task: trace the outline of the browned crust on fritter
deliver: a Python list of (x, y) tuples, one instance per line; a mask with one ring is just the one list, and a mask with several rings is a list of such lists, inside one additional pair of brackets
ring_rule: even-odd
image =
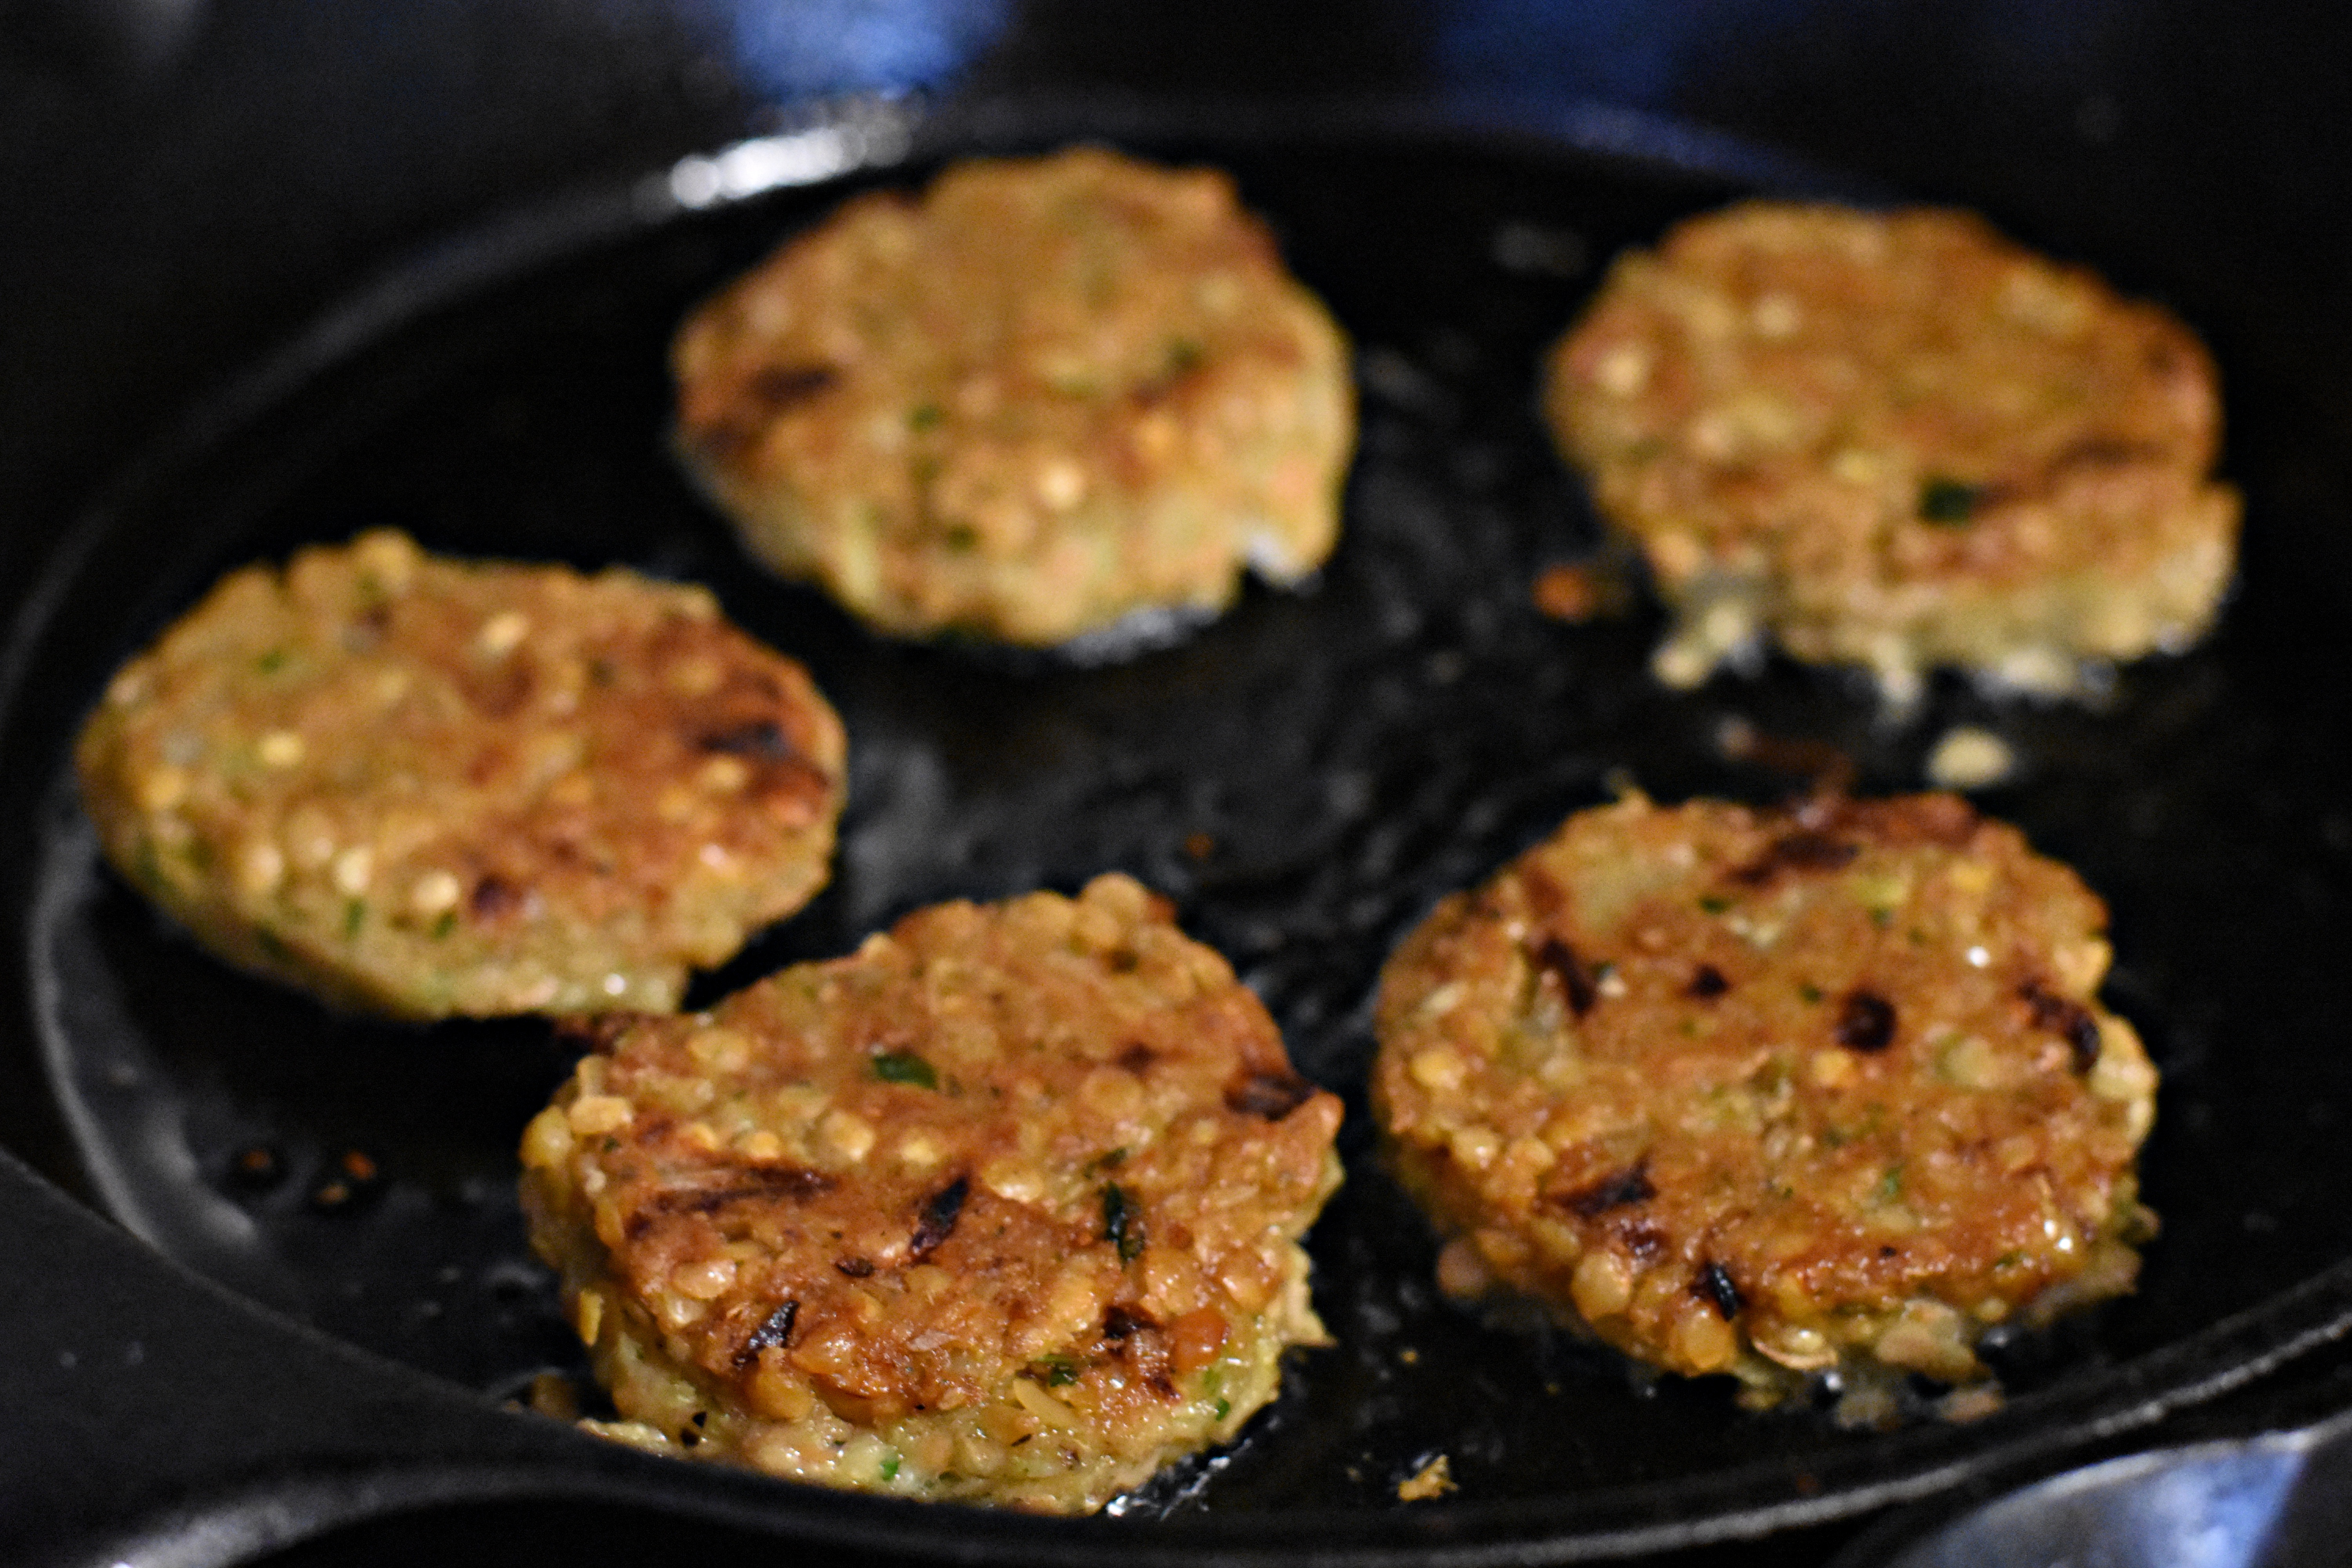
[(389, 531), (233, 574), (116, 677), (76, 753), (86, 804), (115, 865), (225, 957), (353, 1006), (412, 1016), (673, 1007), (690, 967), (723, 961), (751, 931), (800, 907), (824, 880), (843, 787), (842, 726), (800, 666), (728, 625), (707, 592), (613, 570), (587, 578), (562, 567), (455, 562), (425, 555)]
[(1790, 1392), (1806, 1371), (1889, 1366), (1957, 1382), (1983, 1375), (1969, 1348), (1988, 1325), (2127, 1289), (2147, 1217), (2135, 1200), (2134, 1156), (2151, 1120), (2155, 1074), (2133, 1029), (2095, 1000), (2108, 961), (2103, 905), (2072, 873), (1950, 795), (1868, 802), (1824, 800), (1789, 813), (1706, 801), (1663, 809), (1638, 796), (1579, 815), (1481, 889), (1444, 900), (1389, 960), (1380, 988), (1372, 1097), (1399, 1172), (1453, 1243), (1441, 1270), (1451, 1289), (1525, 1291), (1636, 1358), (1681, 1373), (1735, 1372), (1765, 1400)]
[[(1276, 1386), (1283, 1346), (1321, 1337), (1305, 1297), (1300, 1236), (1339, 1179), (1331, 1144), (1340, 1106), (1294, 1074), (1266, 1012), (1214, 953), (1181, 936), (1161, 903), (1125, 877), (1103, 877), (1075, 900), (1040, 892), (992, 908), (950, 903), (918, 912), (847, 959), (786, 969), (700, 1016), (644, 1020), (587, 1060), (524, 1142), (534, 1245), (561, 1268), (623, 1413), (709, 1456), (835, 1484), (1053, 1509), (1092, 1508), (1181, 1452), (1230, 1436)], [(885, 1437), (895, 1461), (881, 1474), (841, 1456), (859, 1432)], [(678, 1381), (675, 1388), (635, 1375), (649, 1361)]]
[(2210, 479), (2221, 423), (2212, 363), (2192, 333), (2160, 308), (2119, 297), (2093, 273), (2033, 256), (1970, 214), (1927, 208), (1879, 213), (1752, 202), (1683, 223), (1653, 251), (1621, 258), (1590, 310), (1550, 355), (1546, 410), (1565, 453), (1588, 472), (1598, 507), (1641, 544), (1665, 598), (1690, 610), (1727, 578), (1759, 582), (1765, 622), (1796, 658), (1871, 665), (1892, 681), (1944, 662), (2050, 685), (2063, 661), (2178, 649), (2203, 633), (2230, 574), (2240, 512), (2236, 492)]
[(1150, 606), (1214, 608), (1231, 598), (1244, 565), (1286, 582), (1318, 566), (1336, 539), (1339, 483), (1353, 441), (1353, 405), (1343, 339), (1318, 301), (1286, 275), (1265, 227), (1238, 205), (1230, 179), (1211, 170), (1164, 170), (1093, 147), (1047, 158), (969, 162), (950, 166), (918, 201), (894, 192), (860, 196), (695, 311), (674, 345), (682, 455), (765, 562), (786, 574), (813, 578), (874, 625), (901, 635), (959, 629), (1033, 646), (1059, 643)]

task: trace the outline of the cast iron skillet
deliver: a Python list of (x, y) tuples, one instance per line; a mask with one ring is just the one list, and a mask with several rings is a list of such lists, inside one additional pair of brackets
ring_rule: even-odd
[[(2303, 443), (2296, 384), (2233, 380), (2231, 472), (2250, 499), (2243, 581), (2218, 634), (2199, 651), (2128, 668), (2093, 709), (1999, 705), (1940, 683), (1916, 723), (1886, 724), (1853, 683), (1791, 665), (1676, 696), (1644, 676), (1654, 616), (1565, 627), (1532, 609), (1533, 575), (1594, 549), (1595, 525), (1534, 418), (1535, 363), (1620, 247), (1743, 192), (1885, 197), (1748, 146), (1614, 114), (1503, 130), (1385, 110), (1260, 123), (1233, 115), (969, 114), (926, 127), (870, 107), (471, 237), (380, 282), (139, 461), (66, 538), (26, 602), (0, 685), (5, 915), (25, 971), (8, 1023), (38, 1056), (95, 1201), (137, 1238), (235, 1295), (191, 1284), (9, 1170), (0, 1242), (153, 1291), (164, 1312), (26, 1287), (32, 1336), (0, 1390), (75, 1424), (144, 1423), (123, 1475), (102, 1490), (31, 1465), (12, 1481), (61, 1563), (142, 1540), (178, 1562), (217, 1562), (373, 1510), (462, 1496), (569, 1495), (637, 1500), (818, 1542), (979, 1561), (1525, 1562), (1648, 1552), (1843, 1515), (2078, 1447), (2240, 1383), (2352, 1323), (2352, 1209), (2336, 1196), (2352, 1065), (2340, 1038), (2352, 906), (2351, 714), (2309, 673), (2347, 660), (2342, 501), (2342, 458)], [(1349, 1184), (1313, 1234), (1318, 1302), (1339, 1346), (1297, 1356), (1284, 1394), (1230, 1453), (1179, 1468), (1104, 1521), (1056, 1521), (891, 1504), (640, 1458), (495, 1404), (579, 1359), (515, 1212), (513, 1142), (569, 1067), (568, 1050), (533, 1023), (392, 1027), (336, 1016), (205, 958), (100, 866), (68, 776), (70, 734), (111, 668), (233, 565), (381, 523), (451, 552), (630, 565), (710, 584), (741, 624), (808, 662), (850, 726), (852, 795), (834, 887), (696, 994), (709, 998), (785, 961), (835, 953), (911, 907), (1129, 871), (1165, 892), (1270, 1004), (1302, 1068), (1349, 1099)], [(1628, 781), (1668, 800), (1701, 792), (1769, 800), (1799, 781), (1726, 752), (1727, 725), (1852, 757), (1864, 791), (1919, 788), (1927, 747), (1958, 721), (1999, 731), (2022, 765), (1983, 800), (2109, 897), (2119, 958), (2108, 997), (2139, 1025), (2166, 1076), (2145, 1191), (2166, 1222), (2137, 1296), (1999, 1352), (2011, 1403), (1979, 1424), (1847, 1434), (1811, 1410), (1743, 1415), (1717, 1382), (1641, 1384), (1621, 1363), (1556, 1334), (1490, 1329), (1432, 1299), (1427, 1236), (1372, 1160), (1362, 1096), (1369, 994), (1381, 956), (1427, 906)], [(1224, 164), (1355, 339), (1364, 424), (1340, 552), (1307, 594), (1257, 593), (1185, 644), (1108, 668), (873, 640), (823, 601), (751, 569), (666, 458), (664, 342), (684, 308), (853, 188), (916, 179), (947, 152), (1052, 146), (1084, 128), (1146, 153)], [(2094, 257), (2128, 289), (2160, 293), (2179, 256)], [(1460, 1493), (1401, 1509), (1396, 1483), (1443, 1452)]]

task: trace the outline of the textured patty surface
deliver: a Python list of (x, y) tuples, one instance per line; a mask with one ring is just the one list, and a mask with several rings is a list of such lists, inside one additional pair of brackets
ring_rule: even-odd
[(845, 959), (788, 968), (702, 1016), (639, 1021), (591, 1057), (526, 1133), (524, 1190), (536, 1247), (561, 1270), (575, 1322), (622, 1417), (611, 1436), (823, 1484), (1055, 1511), (1088, 1511), (1181, 1455), (1228, 1437), (1277, 1390), (1284, 1348), (1319, 1341), (1299, 1238), (1336, 1184), (1339, 1102), (1293, 1074), (1272, 1020), (1216, 953), (1186, 939), (1138, 883), (1110, 875), (1072, 900), (1041, 892), (987, 908), (955, 902), (918, 912)]
[(2133, 1028), (2094, 998), (2109, 960), (2103, 904), (2072, 874), (1953, 795), (1935, 795), (1764, 812), (1707, 800), (1664, 809), (1639, 796), (1579, 814), (1479, 889), (1445, 899), (1390, 959), (1380, 987), (1373, 1097), (1396, 1168), (1446, 1237), (1440, 1283), (1464, 1296), (1501, 1289), (1531, 1296), (1639, 1360), (1682, 1373), (1734, 1373), (1750, 1403), (1770, 1403), (1821, 1372), (1838, 1375), (1856, 1420), (1884, 1415), (1893, 1373), (1964, 1383), (1984, 1376), (1972, 1348), (1984, 1331), (2127, 1289), (2150, 1219), (2136, 1200), (2135, 1154), (2152, 1121), (2156, 1075)]
[(2196, 338), (2159, 308), (2118, 298), (2099, 278), (2018, 248), (1971, 215), (1935, 209), (1882, 213), (1755, 202), (1683, 223), (1654, 251), (1627, 254), (1549, 360), (1546, 410), (1565, 454), (1587, 472), (1597, 506), (1640, 547), (1680, 624), (1656, 661), (1663, 679), (1689, 686), (1767, 631), (1798, 659), (1867, 666), (1893, 700), (1907, 700), (1929, 667), (1961, 666), (2000, 684), (2054, 694), (2078, 688), (2087, 662), (2184, 648), (2207, 629), (2232, 569), (2240, 509), (2235, 491), (2209, 479), (2221, 429), (2215, 375)]
[(1334, 546), (1340, 480), (1353, 443), (1353, 397), (1344, 341), (1319, 303), (1285, 272), (1272, 239), (1216, 172), (1164, 170), (1096, 148), (1038, 160), (968, 162), (949, 168), (919, 200), (885, 192), (856, 199), (694, 312), (674, 344), (681, 452), (757, 554), (782, 574), (814, 579), (869, 623), (898, 635), (952, 629), (1030, 646), (1060, 644), (1137, 616), (1214, 609), (1231, 599), (1244, 564), (1277, 583), (1310, 573)]
[(387, 531), (234, 573), (117, 675), (78, 742), (82, 796), (111, 861), (226, 958), (354, 1007), (414, 1017), (674, 1007), (691, 967), (722, 962), (755, 930), (797, 909), (824, 882), (845, 775), (842, 726), (800, 666), (731, 627), (708, 593), (614, 570), (588, 578), (562, 567), (464, 563), (425, 555), (405, 536)]

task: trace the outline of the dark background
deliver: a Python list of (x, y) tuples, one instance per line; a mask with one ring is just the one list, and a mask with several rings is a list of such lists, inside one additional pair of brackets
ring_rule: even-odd
[[(2165, 255), (2167, 235), (2194, 233), (2194, 265), (2166, 269), (2167, 298), (2207, 330), (2225, 364), (2335, 364), (2336, 384), (2309, 388), (2320, 439), (2352, 442), (2352, 160), (2344, 156), (2352, 14), (2200, 0), (1987, 0), (1980, 4), (1843, 0), (1675, 0), (1549, 5), (1520, 0), (1336, 5), (1241, 0), (1139, 7), (1092, 0), (810, 0), (798, 5), (507, 0), (0, 0), (0, 594), (12, 593), (81, 502), (156, 426), (351, 288), (426, 242), (549, 192), (593, 188), (791, 119), (795, 104), (821, 95), (908, 92), (969, 100), (1035, 95), (1215, 97), (1251, 106), (1399, 95), (1532, 121), (1614, 105), (1734, 132), (1928, 199), (1964, 201), (2053, 249), (2105, 258)], [(282, 1567), (574, 1553), (588, 1561), (773, 1552), (713, 1527), (655, 1524), (632, 1515), (495, 1504), (343, 1532), (270, 1560)], [(2174, 1426), (2185, 1436), (2295, 1417), (2344, 1400), (2345, 1356), (2330, 1352)], [(1851, 1529), (1696, 1554), (1687, 1563), (1819, 1563)], [(39, 1118), (16, 1105), (0, 1125), (20, 1149), (40, 1139)]]

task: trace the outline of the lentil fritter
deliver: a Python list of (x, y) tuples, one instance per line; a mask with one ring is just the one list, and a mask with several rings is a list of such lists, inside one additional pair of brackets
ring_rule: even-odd
[(1733, 1373), (1749, 1405), (1769, 1405), (1825, 1376), (1844, 1391), (1844, 1419), (1883, 1420), (1900, 1373), (1965, 1384), (1987, 1376), (1973, 1347), (1993, 1324), (2029, 1323), (2129, 1289), (2152, 1218), (2137, 1202), (2134, 1157), (2152, 1121), (2156, 1075), (2133, 1028), (2095, 998), (2109, 961), (2103, 905), (2074, 874), (1949, 794), (1759, 810), (1709, 800), (1663, 808), (1638, 795), (1579, 814), (1478, 889), (1446, 898), (1391, 957), (1381, 980), (1372, 1096), (1395, 1169), (1445, 1237), (1439, 1282), (1454, 1295), (1523, 1294), (1640, 1361), (1680, 1373)]
[(1894, 704), (1909, 702), (1930, 667), (1959, 666), (1995, 686), (2057, 695), (2084, 690), (2105, 662), (2186, 648), (2208, 629), (2232, 570), (2241, 505), (2236, 491), (2210, 479), (2221, 424), (2213, 367), (2195, 336), (2158, 306), (2122, 299), (2093, 273), (2032, 255), (1969, 213), (1927, 209), (1879, 213), (1756, 201), (1685, 222), (1652, 251), (1627, 254), (1549, 360), (1546, 411), (1564, 453), (1586, 472), (1599, 510), (1639, 546), (1679, 624), (1654, 663), (1667, 684), (1696, 686), (1723, 659), (1752, 659), (1764, 632), (1799, 660), (1865, 666)]
[(456, 562), (425, 554), (404, 534), (378, 531), (343, 546), (303, 549), (283, 572), (261, 564), (235, 572), (115, 677), (76, 750), (83, 798), (108, 857), (127, 878), (224, 958), (352, 1007), (414, 1018), (675, 1007), (690, 968), (722, 962), (755, 930), (799, 908), (824, 882), (845, 777), (842, 726), (800, 666), (730, 626), (708, 592), (614, 570), (585, 577), (563, 567)]
[(908, 637), (950, 630), (1034, 647), (1088, 638), (1078, 652), (1154, 635), (1227, 604), (1244, 568), (1285, 584), (1318, 567), (1336, 542), (1339, 485), (1353, 443), (1353, 397), (1344, 340), (1319, 302), (1285, 272), (1272, 238), (1218, 172), (1157, 168), (1096, 147), (1043, 158), (952, 164), (918, 201), (890, 191), (858, 197), (699, 308), (682, 327), (674, 348), (681, 456), (759, 557), (782, 574), (813, 579), (876, 627)]
[(1073, 900), (1040, 892), (986, 908), (958, 901), (919, 911), (844, 959), (788, 968), (701, 1015), (633, 1022), (590, 1056), (524, 1136), (524, 1197), (537, 1250), (562, 1271), (565, 1298), (622, 1419), (600, 1427), (617, 1438), (827, 1485), (1053, 1511), (1089, 1511), (1184, 1454), (1229, 1438), (1278, 1388), (1285, 1347), (1322, 1342), (1299, 1238), (1338, 1182), (1339, 1102), (1292, 1072), (1273, 1021), (1217, 954), (1182, 936), (1161, 902), (1127, 877), (1104, 876)]

